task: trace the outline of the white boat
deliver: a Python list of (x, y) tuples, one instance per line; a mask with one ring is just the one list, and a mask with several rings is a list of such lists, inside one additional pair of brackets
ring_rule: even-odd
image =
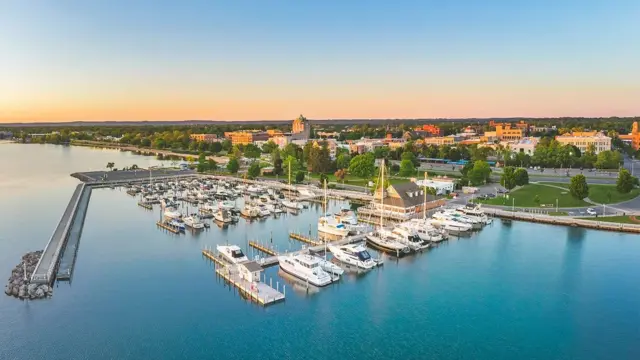
[(436, 227), (446, 230), (449, 234), (458, 235), (462, 235), (467, 233), (472, 230), (472, 225), (449, 219), (445, 217), (439, 217), (437, 218), (435, 217), (428, 222)]
[(294, 210), (299, 210), (303, 209), (303, 206), (299, 203), (298, 202), (285, 199), (283, 200), (282, 201), (282, 205), (287, 208)]
[(320, 264), (321, 268), (328, 273), (334, 275), (343, 275), (344, 271), (341, 267), (324, 258), (318, 257)]
[(235, 245), (217, 245), (217, 249), (222, 257), (226, 260), (234, 264), (242, 263), (249, 260), (244, 254), (241, 249), (241, 248)]
[(249, 218), (255, 218), (259, 216), (259, 211), (254, 207), (249, 205), (245, 205), (241, 210), (240, 212), (242, 216)]
[(430, 246), (429, 242), (421, 239), (418, 235), (414, 229), (404, 226), (398, 225), (391, 230), (389, 235), (394, 238), (408, 246), (411, 250), (416, 251), (420, 251), (424, 250)]
[(214, 217), (215, 220), (224, 223), (229, 223), (233, 221), (233, 218), (228, 210), (219, 209), (219, 210), (215, 212)]
[(171, 219), (180, 219), (182, 218), (182, 214), (178, 211), (173, 208), (166, 208), (164, 212), (164, 216)]
[(338, 246), (332, 245), (328, 245), (328, 249), (336, 259), (348, 265), (354, 266), (358, 268), (367, 270), (373, 268), (378, 264), (373, 259), (365, 247), (361, 244), (349, 244), (347, 245)]
[[(451, 209), (440, 211), (440, 213), (443, 213), (451, 219), (472, 225), (472, 229), (480, 229), (486, 224), (479, 219), (475, 218), (475, 219), (465, 215), (455, 210)], [(437, 213), (434, 215), (434, 219)]]
[(184, 218), (183, 217), (183, 221), (186, 226), (191, 228), (194, 229), (202, 229), (205, 227), (204, 223), (200, 221), (200, 220), (193, 216), (188, 216)]
[(231, 210), (235, 208), (235, 203), (231, 201), (226, 200), (218, 203), (218, 207), (224, 210)]
[(343, 224), (332, 215), (328, 214), (319, 218), (318, 223), (318, 231), (328, 234), (344, 237), (348, 235), (349, 231), (344, 224)]
[(278, 256), (279, 264), (281, 270), (310, 284), (318, 287), (322, 287), (330, 284), (334, 281), (338, 280), (340, 276), (332, 276), (321, 268), (320, 259), (314, 256), (306, 254), (298, 254), (296, 255), (286, 255)]
[(263, 206), (258, 206), (260, 207), (256, 207), (258, 211), (260, 216), (262, 217), (266, 217), (271, 215), (272, 213), (270, 210)]
[(411, 219), (410, 221), (400, 224), (402, 226), (406, 226), (412, 228), (421, 239), (425, 241), (434, 242), (438, 242), (443, 240), (447, 237), (446, 231), (438, 229), (431, 225), (427, 220), (419, 219)]
[(184, 223), (174, 219), (169, 221), (169, 225), (176, 227), (180, 230), (183, 231), (185, 230), (185, 225)]

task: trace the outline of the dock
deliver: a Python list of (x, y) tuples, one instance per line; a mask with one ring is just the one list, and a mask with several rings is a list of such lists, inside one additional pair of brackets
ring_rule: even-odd
[(258, 243), (254, 241), (249, 241), (249, 246), (254, 248), (266, 254), (273, 256), (278, 256), (278, 252), (273, 249)]
[[(240, 273), (239, 266), (227, 263), (219, 257), (211, 250), (207, 249), (203, 249), (202, 254), (207, 258), (213, 261), (216, 266), (215, 272), (219, 276), (224, 279), (226, 283), (233, 286), (245, 297), (261, 305), (265, 306), (277, 303), (285, 300), (286, 292), (286, 286), (283, 282), (282, 290), (282, 294), (279, 290), (279, 282), (276, 280), (276, 289), (266, 283), (266, 277), (265, 281), (251, 282), (243, 278)], [(270, 281), (272, 286), (272, 281)]]
[(159, 227), (175, 234), (180, 234), (181, 230), (176, 226), (171, 225), (163, 222), (161, 221), (159, 221), (155, 224)]
[(152, 204), (143, 202), (137, 202), (138, 206), (142, 207), (148, 210), (153, 210), (153, 208)]
[[(46, 284), (51, 285), (54, 279), (63, 249), (66, 243), (72, 223), (76, 213), (81, 196), (86, 187), (85, 184), (78, 184), (60, 220), (48, 242), (40, 259), (37, 264), (35, 269), (31, 277), (31, 282), (38, 284)], [(85, 208), (88, 204), (88, 200), (86, 205), (84, 203)]]
[(79, 201), (78, 207), (73, 219), (71, 228), (69, 231), (68, 237), (66, 244), (62, 253), (56, 276), (57, 280), (71, 280), (79, 246), (79, 243), (88, 206), (92, 191), (92, 187), (87, 187), (83, 191)]
[(315, 240), (310, 237), (305, 236), (301, 234), (293, 232), (290, 232), (289, 235), (290, 238), (306, 243), (311, 245), (316, 246), (323, 244), (324, 243), (318, 240)]

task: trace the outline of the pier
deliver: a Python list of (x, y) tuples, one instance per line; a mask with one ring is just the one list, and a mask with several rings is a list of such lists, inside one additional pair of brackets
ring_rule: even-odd
[(148, 210), (153, 210), (153, 205), (149, 203), (143, 202), (138, 202), (137, 205)]
[[(72, 225), (73, 220), (75, 216), (81, 196), (86, 187), (85, 184), (78, 184), (60, 220), (48, 242), (40, 259), (31, 277), (31, 283), (46, 284), (51, 285), (54, 279), (57, 267)], [(88, 206), (88, 199), (84, 206)]]
[(273, 256), (277, 256), (278, 252), (273, 249), (258, 243), (254, 241), (249, 241), (249, 246), (254, 248), (266, 254)]
[(316, 240), (315, 240), (310, 237), (305, 236), (301, 234), (293, 232), (290, 232), (289, 235), (290, 238), (306, 243), (311, 245), (316, 246), (323, 244), (323, 242)]
[(155, 224), (159, 227), (175, 234), (180, 234), (181, 230), (180, 231), (179, 227), (171, 225), (167, 223), (161, 222), (163, 221), (159, 221)]
[(56, 276), (57, 280), (70, 280), (73, 272), (79, 246), (79, 243), (88, 206), (92, 191), (92, 187), (86, 187), (82, 193), (74, 216), (72, 220), (72, 223), (64, 249), (62, 253)]
[[(253, 301), (264, 306), (274, 304), (285, 300), (286, 290), (286, 286), (283, 282), (282, 293), (279, 290), (279, 282), (276, 280), (276, 288), (272, 288), (272, 279), (270, 285), (266, 284), (266, 276), (263, 281), (247, 281), (241, 274), (240, 267), (247, 266), (248, 268), (255, 267), (255, 262), (251, 261), (240, 264), (229, 264), (216, 255), (212, 250), (207, 249), (203, 249), (202, 254), (207, 258), (213, 261), (217, 265), (215, 270), (216, 274), (224, 279), (226, 283), (233, 286), (244, 296)], [(257, 269), (251, 269), (253, 273)]]

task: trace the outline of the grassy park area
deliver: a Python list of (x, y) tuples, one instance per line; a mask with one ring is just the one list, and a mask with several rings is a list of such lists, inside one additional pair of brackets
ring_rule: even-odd
[[(615, 185), (595, 184), (589, 184), (589, 199), (595, 202), (603, 204), (614, 204), (630, 200), (640, 195), (640, 189), (636, 188), (631, 190), (631, 192), (624, 194), (618, 192)], [(569, 189), (569, 183), (541, 182), (538, 184), (545, 184), (557, 186)], [(611, 195), (610, 200), (609, 199), (609, 194)]]
[[(558, 207), (582, 207), (591, 206), (587, 202), (573, 198), (567, 190), (536, 184), (529, 184), (512, 191), (504, 196), (500, 196), (484, 200), (480, 199), (475, 201), (486, 204), (497, 205), (521, 207), (526, 207), (555, 208), (557, 198), (558, 202)], [(540, 201), (536, 202), (536, 195)]]
[(608, 216), (606, 217), (590, 217), (580, 218), (578, 219), (587, 220), (599, 221), (616, 223), (631, 224), (640, 224), (640, 221), (635, 221), (629, 216)]

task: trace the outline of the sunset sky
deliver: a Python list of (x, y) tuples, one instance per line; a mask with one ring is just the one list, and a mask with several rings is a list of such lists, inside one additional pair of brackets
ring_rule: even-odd
[(292, 119), (301, 113), (312, 119), (341, 118), (452, 118), (475, 117), (640, 116), (640, 1), (454, 0), (391, 1), (323, 0), (188, 1), (138, 0), (8, 0), (0, 2), (0, 122), (103, 120), (182, 120), (186, 119), (239, 120)]

